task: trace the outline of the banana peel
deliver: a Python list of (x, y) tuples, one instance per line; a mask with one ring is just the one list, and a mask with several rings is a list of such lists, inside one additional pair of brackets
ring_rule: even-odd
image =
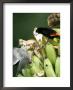
[(57, 77), (60, 77), (60, 57), (57, 57), (55, 65), (55, 72)]
[(44, 60), (44, 70), (47, 77), (56, 77), (53, 67), (49, 59), (48, 58)]
[(43, 64), (40, 59), (36, 56), (35, 55), (32, 57), (31, 70), (33, 74), (33, 76), (43, 76), (44, 75)]
[(56, 52), (52, 44), (48, 43), (48, 45), (47, 43), (45, 49), (47, 57), (50, 61), (52, 64), (53, 65), (55, 65), (56, 57)]

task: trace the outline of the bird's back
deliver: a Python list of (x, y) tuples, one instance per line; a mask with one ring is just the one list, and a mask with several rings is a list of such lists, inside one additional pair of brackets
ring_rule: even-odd
[(50, 28), (46, 28), (40, 27), (41, 28), (37, 28), (36, 32), (40, 33), (48, 37), (52, 34), (57, 32), (55, 31), (54, 30)]

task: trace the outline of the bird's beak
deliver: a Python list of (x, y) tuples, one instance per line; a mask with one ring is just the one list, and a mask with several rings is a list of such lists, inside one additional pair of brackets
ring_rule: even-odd
[(60, 34), (58, 33), (54, 33), (49, 36), (60, 36)]
[(60, 36), (60, 34), (58, 33), (56, 33), (56, 36)]

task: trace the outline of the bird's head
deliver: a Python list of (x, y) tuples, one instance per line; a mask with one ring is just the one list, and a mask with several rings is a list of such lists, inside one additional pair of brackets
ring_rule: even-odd
[(38, 29), (39, 28), (35, 27), (33, 33), (33, 34), (37, 41), (42, 41), (42, 39), (43, 35), (38, 33), (37, 31)]
[(37, 31), (37, 27), (35, 27), (33, 33), (34, 36), (37, 36), (39, 34), (35, 31)]

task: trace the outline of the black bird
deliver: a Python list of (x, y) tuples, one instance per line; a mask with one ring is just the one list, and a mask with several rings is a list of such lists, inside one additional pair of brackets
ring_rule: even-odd
[(40, 27), (36, 29), (36, 32), (40, 34), (42, 34), (50, 39), (52, 39), (56, 37), (60, 38), (60, 36), (56, 31), (51, 28)]

